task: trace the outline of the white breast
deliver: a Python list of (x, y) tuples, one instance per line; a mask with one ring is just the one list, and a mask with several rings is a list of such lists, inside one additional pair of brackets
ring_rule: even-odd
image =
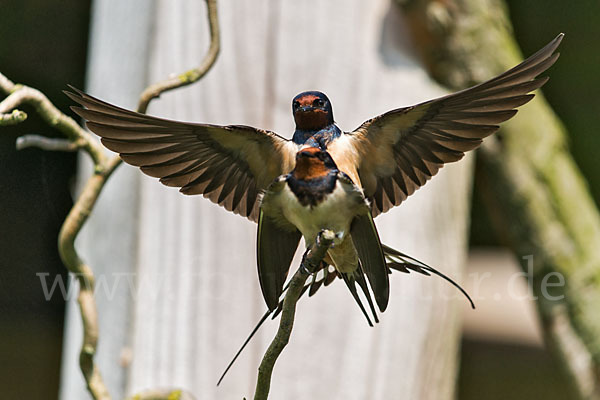
[(365, 203), (362, 195), (349, 185), (343, 184), (338, 181), (332, 193), (328, 194), (322, 202), (315, 206), (305, 206), (300, 203), (287, 184), (281, 192), (277, 202), (284, 217), (299, 229), (308, 244), (313, 243), (317, 235), (321, 230), (326, 229), (333, 231), (336, 235), (336, 239), (333, 244), (341, 242), (350, 229), (350, 224), (355, 216), (359, 213), (364, 211)]

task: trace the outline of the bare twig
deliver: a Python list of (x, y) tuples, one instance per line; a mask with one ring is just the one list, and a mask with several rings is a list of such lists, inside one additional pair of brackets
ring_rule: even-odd
[(16, 108), (23, 104), (28, 104), (33, 106), (37, 112), (48, 125), (56, 129), (65, 135), (67, 139), (81, 146), (81, 149), (88, 153), (97, 167), (101, 166), (106, 163), (107, 158), (101, 145), (93, 138), (91, 134), (78, 125), (72, 118), (59, 111), (49, 100), (45, 95), (36, 89), (21, 85), (16, 85), (0, 73), (0, 90), (10, 94), (0, 103), (0, 113), (6, 113), (12, 110), (19, 112)]
[(199, 67), (195, 68), (147, 87), (142, 93), (138, 106), (138, 112), (145, 113), (149, 103), (152, 99), (159, 97), (163, 93), (195, 82), (202, 78), (211, 68), (215, 62), (220, 50), (220, 33), (217, 15), (217, 9), (216, 0), (205, 0), (207, 5), (207, 11), (210, 29), (210, 46), (207, 54)]
[[(80, 148), (89, 154), (95, 166), (94, 174), (87, 182), (80, 195), (61, 227), (58, 244), (61, 259), (68, 270), (76, 276), (80, 287), (78, 299), (83, 325), (83, 342), (80, 354), (80, 366), (90, 393), (95, 400), (110, 400), (110, 395), (93, 360), (96, 351), (98, 338), (98, 322), (96, 305), (94, 297), (94, 285), (95, 281), (92, 269), (82, 261), (75, 248), (75, 239), (89, 216), (101, 191), (107, 180), (121, 162), (118, 156), (108, 157), (99, 142), (87, 131), (81, 127), (71, 118), (61, 112), (38, 90), (25, 86), (15, 84), (0, 73), (0, 90), (9, 95), (0, 104), (0, 125), (16, 124), (25, 120), (27, 115), (16, 108), (23, 104), (31, 104), (48, 125), (52, 126), (64, 134), (67, 140), (45, 138), (34, 135), (27, 135), (19, 138), (17, 144), (18, 149), (35, 146), (48, 150), (63, 150), (72, 151)], [(219, 50), (219, 31), (216, 8), (216, 0), (206, 0), (211, 34), (211, 44), (207, 55), (200, 66), (177, 77), (152, 85), (141, 94), (138, 112), (145, 112), (150, 101), (165, 91), (193, 83), (202, 78), (215, 63)], [(135, 397), (141, 399), (194, 399), (188, 393), (176, 390), (146, 392)]]
[(305, 254), (300, 267), (291, 279), (283, 302), (283, 307), (278, 330), (273, 340), (265, 353), (258, 370), (257, 386), (255, 391), (254, 400), (263, 400), (267, 399), (270, 388), (271, 377), (275, 362), (289, 341), (295, 316), (296, 304), (302, 292), (306, 280), (319, 264), (332, 243), (335, 236), (333, 232), (325, 230), (320, 232), (315, 245), (312, 249)]
[(82, 146), (81, 142), (77, 143), (67, 139), (48, 138), (44, 136), (36, 135), (25, 135), (17, 138), (16, 145), (17, 150), (21, 150), (30, 147), (37, 147), (44, 150), (51, 151), (65, 151), (70, 152), (79, 150)]
[(24, 112), (20, 110), (13, 110), (13, 112), (11, 113), (1, 113), (0, 116), (0, 126), (4, 126), (13, 125), (17, 124), (26, 120), (27, 116), (28, 115)]
[(109, 393), (93, 360), (97, 348), (98, 334), (97, 310), (94, 295), (94, 287), (95, 281), (92, 269), (81, 260), (74, 246), (75, 240), (85, 222), (89, 216), (98, 197), (108, 178), (119, 164), (119, 160), (115, 157), (105, 162), (101, 165), (96, 165), (96, 172), (87, 182), (79, 197), (62, 225), (59, 235), (59, 253), (64, 264), (77, 278), (80, 288), (78, 299), (83, 326), (83, 342), (80, 354), (80, 366), (90, 393), (94, 399), (110, 399)]
[[(93, 295), (94, 287), (94, 278), (91, 268), (83, 263), (75, 251), (74, 242), (77, 235), (90, 213), (103, 185), (118, 164), (106, 156), (100, 144), (71, 118), (61, 112), (38, 90), (21, 85), (16, 85), (0, 73), (0, 89), (9, 94), (0, 104), (0, 112), (6, 112), (23, 104), (32, 104), (47, 124), (57, 129), (65, 135), (72, 146), (86, 151), (91, 157), (95, 166), (95, 173), (88, 181), (82, 193), (69, 213), (61, 228), (58, 244), (60, 257), (66, 268), (77, 277), (80, 287), (78, 298), (83, 325), (84, 339), (80, 355), (80, 366), (93, 399), (109, 400), (110, 396), (93, 361), (98, 337), (97, 312)], [(42, 138), (38, 136), (25, 136), (18, 139), (19, 148), (35, 145), (45, 148), (54, 146), (53, 151), (60, 147), (63, 151), (67, 146), (64, 140), (59, 142), (54, 139)]]

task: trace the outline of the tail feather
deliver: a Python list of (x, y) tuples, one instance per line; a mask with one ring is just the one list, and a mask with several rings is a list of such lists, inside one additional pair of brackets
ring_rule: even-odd
[(389, 279), (384, 254), (377, 230), (372, 217), (370, 213), (354, 217), (351, 226), (351, 238), (359, 258), (362, 273), (367, 275), (373, 294), (375, 300), (381, 312), (385, 312), (389, 299)]
[[(328, 286), (334, 281), (336, 277), (338, 277), (337, 271), (332, 271), (334, 272), (328, 271), (330, 272), (327, 272), (325, 277), (324, 280), (324, 286)], [(328, 268), (327, 266), (326, 268)]]
[[(369, 305), (371, 311), (374, 318), (375, 323), (379, 323), (379, 321), (375, 307), (370, 294), (364, 272), (358, 272), (358, 269), (357, 271), (355, 279), (362, 291)], [(363, 271), (362, 266), (359, 267)]]
[(362, 272), (357, 270), (356, 273), (350, 274), (342, 273), (340, 274), (342, 278), (346, 284), (352, 296), (358, 305), (363, 314), (367, 320), (368, 323), (372, 328), (373, 324), (360, 298), (356, 289), (356, 285), (357, 283), (365, 295), (373, 314), (376, 323), (380, 322), (375, 312), (368, 288), (366, 286), (366, 282), (364, 276)]
[(317, 292), (322, 285), (324, 281), (324, 279), (317, 279), (317, 273), (313, 274), (313, 279), (310, 285), (308, 296), (311, 297)]
[(412, 257), (390, 247), (385, 245), (382, 245), (386, 259), (387, 266), (392, 269), (402, 272), (408, 273), (412, 271), (428, 276), (435, 274), (448, 282), (459, 290), (467, 299), (470, 303), (472, 309), (476, 309), (474, 302), (466, 291), (457, 283), (453, 279), (422, 262)]
[[(376, 323), (379, 322), (365, 278), (362, 269), (357, 269), (352, 276), (341, 274), (336, 271), (328, 271), (329, 266), (325, 263), (321, 263), (321, 267), (325, 274), (321, 278), (317, 278), (317, 272), (313, 276), (313, 280), (306, 284), (301, 294), (308, 292), (310, 296), (314, 295), (321, 287), (326, 286), (332, 283), (336, 276), (338, 276), (343, 279), (367, 320), (370, 326), (374, 326), (356, 290), (356, 284), (358, 284), (366, 298)], [(469, 301), (473, 309), (475, 309), (475, 305), (466, 291), (457, 283), (449, 277), (426, 264), (416, 259), (390, 247), (382, 244), (384, 254), (387, 267), (391, 273), (392, 270), (408, 273), (412, 271), (428, 276), (432, 274), (439, 276), (457, 288)], [(270, 316), (272, 320), (281, 313), (283, 305), (283, 301), (279, 301), (276, 308), (271, 311), (266, 311), (242, 345), (231, 361), (218, 381), (217, 385), (219, 385), (236, 360), (258, 330)], [(287, 283), (282, 291), (285, 292), (288, 287)]]
[[(314, 295), (325, 282), (326, 287), (328, 285), (327, 280), (329, 275), (334, 275), (329, 279), (333, 280), (337, 274), (329, 272), (329, 265), (322, 260), (319, 269), (312, 276), (312, 280), (311, 282), (308, 296), (310, 297)], [(323, 275), (320, 279), (318, 277), (321, 270)]]
[(221, 383), (227, 373), (233, 365), (239, 356), (253, 337), (262, 325), (268, 318), (272, 311), (267, 310), (255, 326), (242, 345), (228, 365), (217, 382), (217, 387)]

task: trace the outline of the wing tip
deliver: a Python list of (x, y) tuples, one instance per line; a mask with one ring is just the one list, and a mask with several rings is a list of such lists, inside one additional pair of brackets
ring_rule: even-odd
[(75, 87), (70, 84), (67, 84), (67, 88), (71, 90), (62, 90), (62, 93), (72, 100), (79, 104), (81, 104), (84, 99), (85, 95), (85, 93), (79, 89)]
[(387, 308), (389, 304), (389, 284), (388, 287), (383, 290), (383, 292), (376, 296), (375, 297), (379, 310), (383, 313)]
[(559, 44), (561, 43), (565, 35), (562, 31), (561, 33), (558, 34), (553, 41), (553, 42), (557, 42)]
[(120, 155), (120, 151), (117, 150), (118, 142), (112, 139), (105, 138), (93, 131), (90, 127), (91, 122), (87, 121), (86, 124), (90, 130), (100, 137), (100, 140), (104, 147), (108, 148), (107, 149)]
[(84, 108), (77, 106), (69, 106), (70, 110), (80, 117), (84, 119), (85, 119), (84, 114)]

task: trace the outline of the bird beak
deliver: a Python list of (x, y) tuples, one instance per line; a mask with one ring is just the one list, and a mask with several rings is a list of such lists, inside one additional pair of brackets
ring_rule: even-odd
[(303, 112), (308, 112), (313, 110), (313, 107), (311, 106), (303, 106), (299, 107), (298, 111)]

